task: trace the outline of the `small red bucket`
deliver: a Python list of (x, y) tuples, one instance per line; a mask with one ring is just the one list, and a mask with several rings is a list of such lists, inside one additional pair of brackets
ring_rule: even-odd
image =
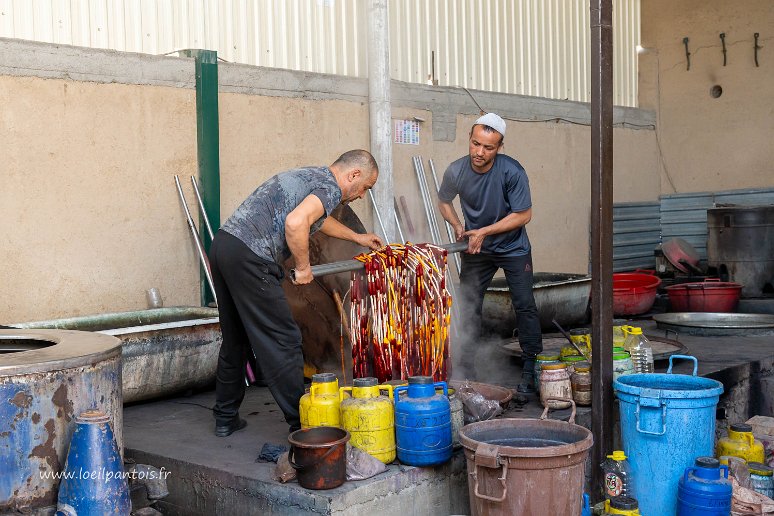
[(653, 270), (648, 272), (618, 273), (613, 274), (613, 311), (615, 315), (636, 315), (648, 312), (653, 306), (661, 280), (653, 274)]
[(676, 312), (714, 312), (723, 313), (736, 311), (739, 301), (743, 285), (731, 282), (721, 282), (716, 279), (708, 279), (703, 282), (686, 283), (670, 286), (665, 288), (668, 294), (672, 310)]

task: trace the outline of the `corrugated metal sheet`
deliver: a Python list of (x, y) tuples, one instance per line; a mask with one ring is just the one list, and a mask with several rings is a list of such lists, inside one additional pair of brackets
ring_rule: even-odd
[(702, 260), (707, 260), (707, 209), (711, 208), (718, 204), (730, 204), (749, 205), (774, 204), (774, 187), (766, 189), (750, 189), (680, 194), (674, 194), (661, 196), (661, 224), (663, 241), (673, 238), (682, 238), (692, 245), (699, 254)]
[(654, 249), (660, 242), (661, 235), (660, 220), (660, 202), (626, 203), (613, 204), (613, 272), (631, 271), (640, 268), (651, 269), (655, 267)]
[[(0, 0), (0, 37), (5, 37), (163, 55), (184, 48), (215, 49), (224, 60), (255, 65), (361, 77), (366, 77), (367, 1), (359, 0)], [(435, 77), (439, 85), (590, 102), (590, 55), (589, 0), (390, 0), (391, 77), (406, 82), (426, 83)], [(637, 106), (637, 48), (640, 38), (640, 0), (614, 0), (614, 104), (628, 106)]]

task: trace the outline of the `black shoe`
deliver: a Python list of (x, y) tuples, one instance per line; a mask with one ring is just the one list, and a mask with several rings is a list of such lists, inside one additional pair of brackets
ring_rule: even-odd
[(218, 437), (225, 437), (230, 435), (234, 432), (242, 429), (246, 427), (247, 423), (244, 419), (237, 417), (230, 422), (226, 424), (222, 425), (216, 425), (215, 430), (215, 435)]

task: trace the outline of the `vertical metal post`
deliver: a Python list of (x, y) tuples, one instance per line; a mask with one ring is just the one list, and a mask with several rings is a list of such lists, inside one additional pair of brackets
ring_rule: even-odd
[(596, 501), (601, 495), (602, 475), (601, 464), (606, 453), (612, 452), (613, 418), (612, 366), (612, 213), (613, 177), (613, 80), (612, 0), (591, 0), (591, 61), (592, 67), (591, 85), (591, 179), (592, 291), (592, 403), (593, 407), (592, 430), (595, 440), (592, 455), (592, 496)]
[[(197, 138), (198, 169), (206, 215), (216, 232), (220, 224), (220, 192), (219, 157), (218, 89), (217, 51), (192, 49), (180, 51), (182, 56), (195, 58)], [(205, 230), (203, 220), (204, 214), (200, 214), (199, 232), (205, 249), (208, 253), (212, 239)], [(205, 306), (214, 300), (214, 295), (208, 288), (206, 283), (201, 281), (201, 303)]]

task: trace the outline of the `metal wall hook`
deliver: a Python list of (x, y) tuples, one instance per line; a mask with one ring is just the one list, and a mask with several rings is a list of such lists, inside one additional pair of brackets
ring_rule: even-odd
[(758, 55), (758, 50), (762, 48), (758, 45), (759, 33), (755, 32), (757, 33), (754, 33), (754, 56), (755, 66), (759, 68)]
[(726, 47), (725, 36), (726, 36), (724, 32), (720, 32), (719, 36), (721, 40), (723, 57), (723, 66), (725, 67), (727, 64), (727, 51)]
[(690, 57), (691, 53), (689, 51), (688, 42), (689, 44), (689, 39), (688, 37), (684, 37), (682, 41), (685, 47), (685, 51), (687, 63), (687, 69), (689, 72), (690, 68)]

